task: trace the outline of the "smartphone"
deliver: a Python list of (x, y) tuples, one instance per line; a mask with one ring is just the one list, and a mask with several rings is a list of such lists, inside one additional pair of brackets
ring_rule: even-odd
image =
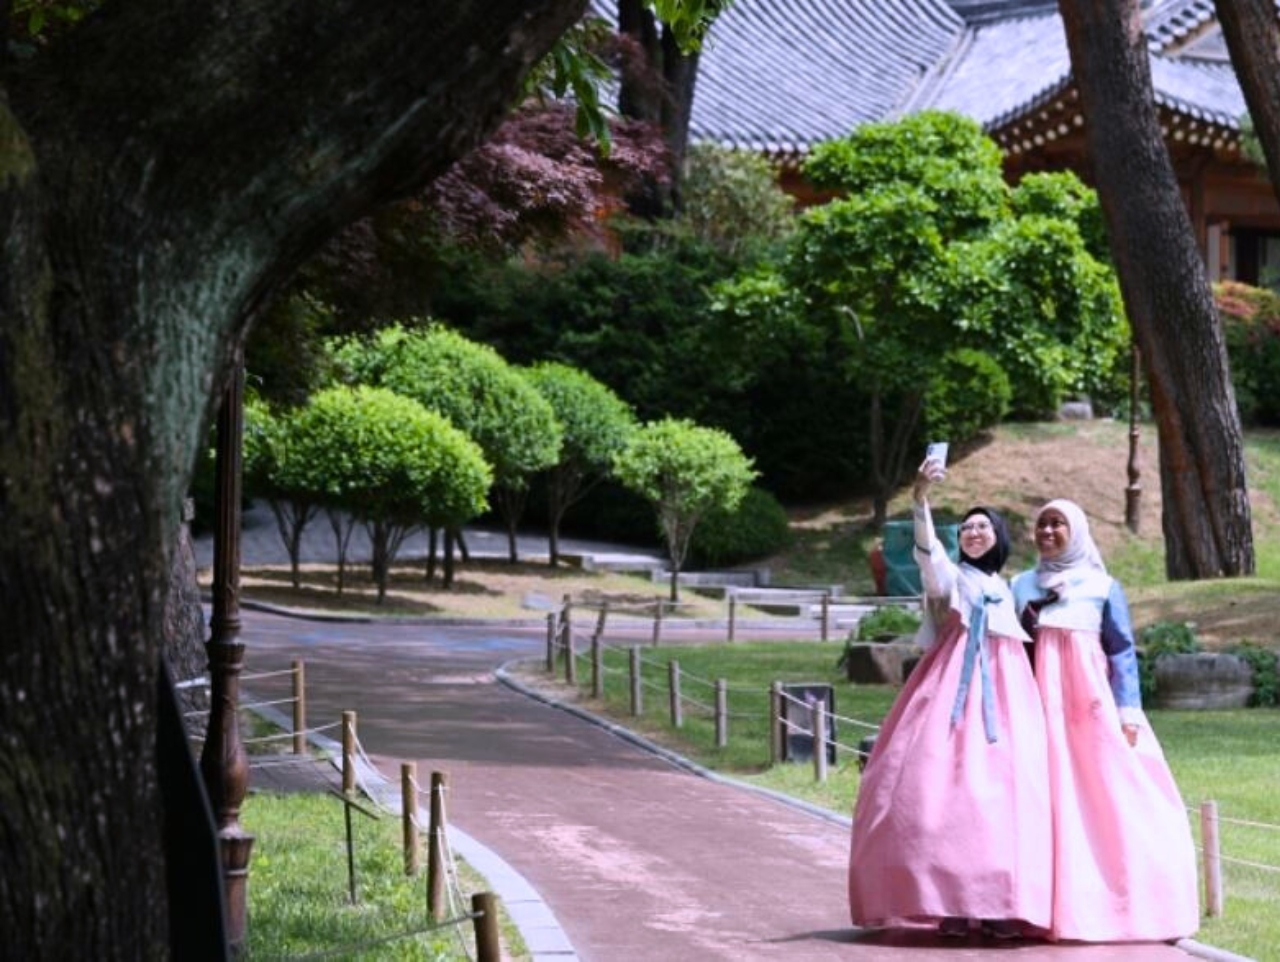
[(940, 466), (945, 467), (947, 462), (948, 446), (948, 442), (932, 442), (927, 445), (925, 456), (925, 460), (935, 460), (939, 462)]

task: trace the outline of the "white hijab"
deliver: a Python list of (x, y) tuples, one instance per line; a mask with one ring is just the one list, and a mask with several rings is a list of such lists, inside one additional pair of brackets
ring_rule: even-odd
[(1068, 522), (1070, 533), (1069, 541), (1062, 553), (1051, 559), (1040, 558), (1036, 568), (1038, 585), (1047, 589), (1056, 589), (1065, 583), (1069, 575), (1079, 569), (1094, 569), (1106, 575), (1106, 569), (1100, 553), (1091, 536), (1087, 519), (1082, 509), (1075, 502), (1065, 499), (1054, 499), (1042, 507), (1036, 517), (1036, 524), (1046, 511), (1053, 509), (1062, 514)]

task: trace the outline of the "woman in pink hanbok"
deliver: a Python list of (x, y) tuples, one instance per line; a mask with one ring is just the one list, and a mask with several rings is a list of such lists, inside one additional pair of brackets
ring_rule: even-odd
[(1013, 590), (1022, 623), (1034, 637), (1034, 671), (1046, 714), (1054, 860), (1051, 938), (1090, 941), (1169, 940), (1190, 935), (1198, 929), (1199, 910), (1194, 849), (1186, 809), (1161, 750), (1141, 708), (1135, 647), (1126, 598), (1118, 583), (1108, 575), (1081, 508), (1069, 500), (1052, 500), (1039, 511), (1034, 528), (1039, 565), (1013, 579)]
[(929, 485), (946, 475), (939, 461), (926, 460), (918, 474), (914, 490), (915, 559), (919, 565), (927, 604), (919, 640), (927, 649), (886, 718), (864, 771), (854, 813), (849, 871), (849, 898), (853, 922), (860, 926), (935, 925), (944, 936), (965, 937), (975, 925), (997, 938), (1017, 937), (1028, 927), (1041, 931), (1050, 924), (1051, 856), (1044, 714), (1023, 645), (1027, 638), (1018, 621), (1009, 587), (999, 574), (1010, 547), (1003, 518), (984, 506), (969, 510), (960, 527), (960, 564), (953, 563), (935, 536), (926, 496)]

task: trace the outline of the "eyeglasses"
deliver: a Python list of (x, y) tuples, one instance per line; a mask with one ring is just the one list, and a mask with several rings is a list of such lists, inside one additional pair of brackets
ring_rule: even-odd
[(985, 520), (965, 522), (959, 526), (960, 533), (980, 533), (993, 530), (991, 523)]

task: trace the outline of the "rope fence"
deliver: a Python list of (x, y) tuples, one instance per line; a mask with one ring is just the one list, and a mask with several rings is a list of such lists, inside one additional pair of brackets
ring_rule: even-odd
[[(501, 957), (497, 903), (493, 893), (483, 892), (470, 895), (470, 911), (465, 908), (469, 899), (462, 886), (457, 860), (449, 842), (445, 801), (446, 783), (444, 773), (432, 773), (432, 789), (424, 792), (417, 782), (413, 762), (402, 765), (401, 800), (405, 872), (411, 876), (419, 875), (419, 851), (421, 834), (427, 835), (426, 907), (432, 923), (376, 939), (291, 958), (301, 960), (349, 957), (365, 950), (449, 930), (456, 935), (462, 954), (478, 962), (498, 962)], [(352, 811), (373, 819), (395, 812), (370, 777), (379, 770), (358, 738), (356, 712), (343, 711), (340, 721), (308, 728), (306, 724), (305, 666), (301, 660), (295, 660), (291, 668), (243, 675), (241, 680), (261, 680), (291, 677), (292, 696), (247, 702), (240, 706), (243, 711), (293, 705), (293, 727), (269, 734), (239, 739), (244, 746), (291, 739), (294, 753), (261, 756), (269, 761), (254, 761), (254, 771), (298, 764), (298, 755), (305, 755), (308, 736), (340, 728), (340, 753), (341, 791), (332, 788), (329, 792), (344, 803), (349, 899), (355, 905), (358, 900)], [(179, 689), (208, 688), (209, 679), (201, 677), (176, 683)], [(429, 799), (429, 821), (423, 826), (418, 801), (425, 794)], [(463, 925), (473, 923), (475, 950), (463, 933)], [(209, 710), (184, 711), (184, 718), (208, 717)], [(190, 733), (192, 744), (204, 742), (204, 734)], [(370, 800), (373, 810), (360, 803), (360, 797)]]

